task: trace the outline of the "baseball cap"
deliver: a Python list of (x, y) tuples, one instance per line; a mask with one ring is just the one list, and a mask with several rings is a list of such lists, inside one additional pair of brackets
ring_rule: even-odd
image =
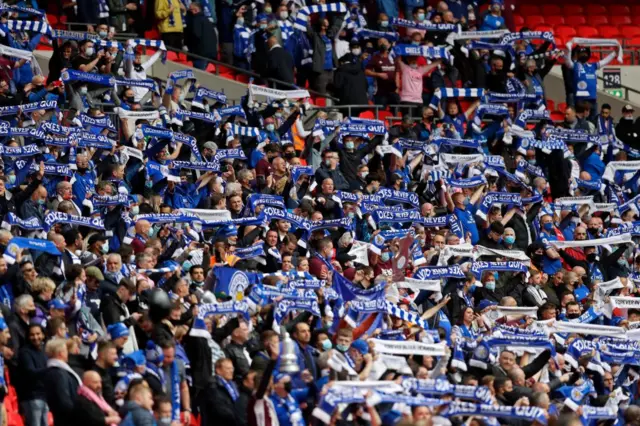
[(497, 303), (493, 301), (487, 300), (486, 299), (481, 301), (480, 302), (477, 307), (478, 310), (481, 311), (491, 306), (493, 306), (497, 305)]
[(107, 327), (107, 331), (111, 338), (112, 339), (116, 339), (122, 337), (128, 336), (130, 335), (129, 330), (123, 323), (117, 323), (110, 325)]
[(102, 281), (105, 279), (103, 274), (100, 270), (100, 269), (95, 266), (90, 266), (85, 269), (86, 276), (94, 278), (100, 281)]
[(68, 308), (68, 304), (65, 303), (62, 299), (56, 298), (51, 300), (48, 304), (49, 309), (56, 309), (63, 310)]
[(363, 355), (367, 354), (369, 351), (369, 349), (368, 345), (365, 340), (361, 339), (359, 339), (352, 342), (351, 347), (357, 350)]
[(218, 149), (217, 144), (211, 141), (207, 141), (203, 146), (203, 148), (208, 149), (215, 151)]
[(624, 113), (627, 112), (634, 112), (634, 108), (629, 103), (622, 108), (622, 112)]

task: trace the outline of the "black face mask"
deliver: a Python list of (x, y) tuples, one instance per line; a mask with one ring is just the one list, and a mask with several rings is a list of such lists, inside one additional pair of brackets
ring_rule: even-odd
[(143, 65), (137, 64), (134, 65), (134, 70), (137, 72), (142, 72), (144, 70), (142, 66)]
[(290, 393), (292, 390), (292, 383), (290, 382), (288, 382), (284, 384), (284, 390), (288, 393)]
[(287, 159), (291, 159), (295, 157), (295, 153), (284, 153), (284, 158)]
[(598, 235), (598, 228), (588, 228), (587, 232), (588, 231), (592, 236), (594, 236)]
[(573, 313), (569, 314), (566, 314), (566, 317), (570, 319), (576, 319), (580, 317), (580, 314), (578, 313)]
[(597, 261), (597, 257), (598, 257), (596, 253), (591, 253), (586, 256), (586, 260), (590, 263)]
[(543, 257), (543, 255), (542, 254), (534, 253), (532, 256), (532, 260), (536, 263), (540, 263), (542, 261)]
[(33, 310), (28, 311), (27, 314), (29, 318), (34, 318), (36, 316), (37, 312), (34, 308)]
[(131, 96), (132, 97), (125, 97), (125, 101), (129, 103), (135, 103), (135, 98)]

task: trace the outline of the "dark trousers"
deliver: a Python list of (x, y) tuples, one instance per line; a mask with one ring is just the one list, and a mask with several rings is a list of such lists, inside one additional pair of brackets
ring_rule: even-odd
[(170, 47), (178, 50), (182, 50), (183, 46), (183, 33), (175, 32), (169, 32), (163, 33), (161, 37), (167, 47)]

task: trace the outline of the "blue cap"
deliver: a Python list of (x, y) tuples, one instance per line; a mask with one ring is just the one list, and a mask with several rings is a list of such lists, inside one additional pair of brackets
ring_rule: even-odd
[(359, 339), (352, 342), (351, 347), (357, 350), (363, 355), (367, 354), (369, 351), (369, 347), (365, 340), (361, 339)]
[(133, 370), (137, 366), (141, 366), (146, 364), (146, 360), (144, 352), (141, 350), (137, 350), (125, 356), (122, 361), (124, 367), (129, 370)]
[(581, 285), (580, 286), (574, 289), (574, 295), (576, 299), (579, 303), (583, 303), (584, 300), (589, 296), (590, 292), (588, 288), (588, 287)]
[(49, 309), (53, 309), (64, 310), (68, 308), (68, 304), (67, 304), (62, 300), (58, 298), (56, 298), (51, 300), (48, 304)]
[(129, 330), (123, 323), (117, 323), (110, 325), (107, 327), (107, 331), (111, 338), (112, 339), (116, 339), (122, 337), (128, 336), (130, 335)]
[(153, 364), (159, 365), (163, 362), (164, 356), (161, 348), (152, 341), (148, 340), (145, 352), (145, 357), (147, 361)]
[(478, 304), (477, 308), (481, 311), (491, 306), (496, 306), (497, 304), (496, 302), (484, 299)]
[(258, 15), (257, 16), (256, 21), (258, 22), (262, 21), (266, 21), (268, 20), (268, 16), (266, 14), (262, 13)]
[(216, 237), (224, 237), (237, 236), (238, 232), (236, 226), (232, 224), (228, 224), (218, 229), (216, 233)]
[(276, 383), (287, 377), (289, 377), (291, 376), (287, 373), (276, 373), (274, 377), (274, 383)]

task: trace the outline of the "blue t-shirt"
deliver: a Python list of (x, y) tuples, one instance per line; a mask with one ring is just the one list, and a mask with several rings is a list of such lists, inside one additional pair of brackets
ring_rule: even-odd
[[(562, 268), (562, 264), (560, 259), (551, 259), (545, 254), (543, 257), (542, 266), (543, 272), (549, 275), (553, 275)], [(538, 239), (538, 242), (540, 242), (544, 245), (544, 249), (555, 248), (550, 242), (553, 241), (558, 241), (557, 235), (549, 235), (542, 233)]]
[(322, 39), (325, 44), (325, 51), (324, 70), (333, 70), (334, 66), (333, 61), (333, 55), (332, 44), (331, 40), (327, 37), (323, 35)]
[(505, 22), (503, 16), (495, 16), (489, 13), (484, 19), (482, 24), (480, 28), (480, 31), (496, 30), (505, 27)]
[(588, 63), (574, 62), (573, 72), (574, 90), (576, 99), (584, 99), (595, 100), (597, 97), (597, 79), (596, 72), (599, 67), (599, 63)]
[(479, 234), (477, 226), (473, 216), (472, 212), (468, 210), (463, 210), (457, 207), (456, 207), (453, 212), (460, 222), (462, 226), (464, 232), (466, 237), (467, 232), (471, 234), (471, 243), (475, 245), (479, 240)]

